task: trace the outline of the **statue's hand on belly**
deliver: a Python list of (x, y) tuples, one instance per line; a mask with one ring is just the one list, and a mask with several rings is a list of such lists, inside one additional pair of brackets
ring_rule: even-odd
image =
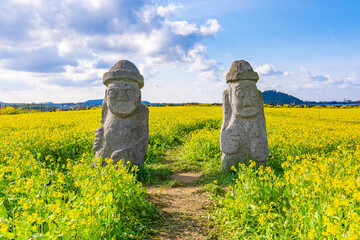
[(222, 141), (221, 142), (221, 149), (224, 153), (229, 154), (235, 154), (237, 153), (240, 146), (241, 140), (241, 132), (238, 127), (233, 125), (224, 130), (221, 134)]
[(124, 164), (125, 163), (131, 159), (130, 153), (131, 155), (131, 150), (129, 149), (122, 149), (120, 150), (114, 151), (111, 156), (112, 159), (115, 163), (120, 161), (122, 159), (124, 160)]

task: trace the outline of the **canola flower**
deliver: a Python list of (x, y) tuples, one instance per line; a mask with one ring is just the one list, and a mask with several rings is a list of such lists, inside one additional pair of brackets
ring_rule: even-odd
[(94, 161), (94, 155), (91, 149), (93, 140), (93, 134), (99, 120), (99, 110), (88, 111), (24, 114), (20, 115), (0, 116), (0, 215), (0, 239), (125, 239), (140, 238), (147, 235), (149, 230), (148, 223), (154, 216), (154, 207), (149, 203), (145, 201), (145, 190), (132, 172), (137, 170), (122, 164), (115, 166), (111, 164), (106, 167), (93, 167)]
[[(155, 216), (154, 207), (144, 199), (145, 190), (129, 170), (129, 165), (115, 167), (111, 163), (107, 168), (93, 167), (93, 155), (92, 148), (94, 133), (100, 122), (100, 108), (86, 111), (0, 115), (0, 239), (127, 239), (147, 237), (151, 228), (148, 222)], [(360, 227), (360, 108), (341, 109), (319, 108), (275, 108), (265, 107), (265, 113), (270, 151), (268, 168), (256, 169), (255, 164), (235, 166), (231, 169), (237, 173), (237, 180), (225, 196), (218, 196), (215, 200), (215, 206), (210, 217), (224, 232), (224, 239), (360, 239)], [(220, 158), (219, 139), (222, 116), (221, 106), (178, 106), (174, 107), (150, 107), (150, 139), (145, 165), (151, 166), (167, 150), (177, 148), (180, 159), (205, 171), (213, 172), (220, 171)], [(222, 184), (220, 180), (214, 179), (212, 185)]]
[(213, 218), (226, 232), (226, 238), (235, 239), (360, 239), (360, 201), (359, 197), (360, 185), (360, 109), (299, 109), (283, 108), (275, 109), (265, 108), (270, 154), (268, 167), (256, 169), (253, 161), (248, 167), (241, 164), (232, 168), (238, 173), (238, 179), (224, 198), (219, 196)]

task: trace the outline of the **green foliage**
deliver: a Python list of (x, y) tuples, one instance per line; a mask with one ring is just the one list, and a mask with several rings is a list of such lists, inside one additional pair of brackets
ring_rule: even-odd
[(11, 106), (5, 106), (7, 107), (0, 108), (0, 115), (12, 115), (16, 114), (31, 113), (40, 112), (37, 110), (30, 110), (19, 108), (15, 108)]
[(238, 175), (236, 182), (224, 197), (217, 197), (211, 217), (223, 231), (225, 239), (358, 239), (360, 235), (360, 173), (359, 169), (360, 149), (360, 131), (358, 121), (359, 112), (357, 108), (348, 109), (312, 108), (307, 109), (285, 108), (266, 109), (267, 129), (270, 152), (266, 169), (256, 169), (255, 164), (235, 166), (233, 169)]
[(156, 219), (155, 209), (152, 204), (145, 200), (146, 189), (136, 179), (139, 169), (121, 164), (117, 165), (110, 164), (106, 167), (94, 167), (94, 155), (92, 149), (93, 133), (96, 128), (99, 110), (93, 110), (78, 112), (65, 112), (43, 113), (9, 116), (1, 116), (0, 121), (1, 130), (0, 137), (0, 239), (130, 239), (147, 237), (151, 233), (150, 224), (152, 219)]
[[(265, 113), (269, 146), (268, 168), (257, 170), (253, 164), (235, 166), (230, 173), (221, 172), (220, 130), (222, 118), (221, 107), (217, 106), (150, 107), (150, 140), (144, 168), (110, 164), (106, 167), (93, 167), (94, 157), (92, 146), (95, 129), (100, 125), (100, 109), (72, 112), (34, 113), (19, 115), (0, 115), (0, 239), (116, 239), (151, 238), (151, 222), (156, 219), (156, 213), (152, 204), (145, 200), (145, 190), (140, 182), (149, 185), (185, 186), (199, 185), (213, 196), (214, 206), (209, 217), (221, 230), (222, 238), (228, 239), (358, 239), (360, 231), (360, 180), (359, 169), (360, 149), (359, 108), (344, 109), (327, 107), (313, 108), (299, 108), (265, 107)], [(194, 171), (203, 173), (201, 179), (189, 184), (179, 182), (169, 179), (172, 173)]]
[(264, 103), (269, 104), (279, 104), (284, 105), (282, 104), (293, 105), (303, 104), (305, 103), (301, 100), (293, 96), (274, 90), (267, 90), (262, 93), (263, 95)]
[(8, 106), (6, 107), (4, 107), (0, 109), (0, 115), (9, 115), (16, 114), (20, 113), (20, 110), (13, 108), (15, 107)]

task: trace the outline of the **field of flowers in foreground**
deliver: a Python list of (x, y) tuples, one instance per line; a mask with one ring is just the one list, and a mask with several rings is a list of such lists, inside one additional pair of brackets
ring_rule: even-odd
[(43, 113), (33, 113), (0, 117), (0, 239), (117, 239), (138, 238), (148, 235), (148, 222), (154, 217), (154, 207), (144, 199), (145, 190), (137, 180), (133, 174), (129, 173), (129, 167), (121, 165), (117, 169), (112, 164), (105, 168), (93, 167), (94, 155), (91, 149), (94, 131), (99, 124), (100, 109), (87, 111)]
[[(145, 201), (145, 190), (126, 166), (99, 168), (92, 168), (94, 154), (91, 149), (95, 130), (100, 124), (100, 109), (84, 111), (0, 115), (0, 239), (123, 239), (148, 237), (151, 230), (149, 222), (156, 217), (153, 205)], [(269, 145), (269, 168), (256, 170), (253, 166), (234, 166), (238, 178), (224, 196), (218, 196), (214, 199), (215, 205), (209, 218), (222, 229), (224, 239), (360, 239), (360, 109), (292, 108), (265, 108)], [(193, 168), (212, 178), (218, 184), (224, 184), (221, 179), (219, 138), (222, 115), (221, 106), (186, 106), (182, 107), (150, 107), (150, 139), (145, 168), (162, 167), (158, 158), (168, 150), (176, 148), (178, 160), (171, 171), (183, 171)]]
[[(218, 198), (217, 207), (214, 211), (213, 218), (226, 232), (226, 238), (241, 239), (360, 239), (360, 109), (299, 109), (283, 108), (277, 109), (265, 108), (270, 152), (270, 167), (256, 170), (253, 163), (248, 167), (241, 165), (232, 168), (239, 174), (236, 183), (226, 195)], [(283, 174), (275, 174), (274, 169), (283, 172)]]

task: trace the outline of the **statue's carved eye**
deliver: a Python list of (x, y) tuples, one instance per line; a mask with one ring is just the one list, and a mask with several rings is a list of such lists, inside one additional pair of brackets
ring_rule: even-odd
[(241, 90), (240, 90), (236, 92), (236, 95), (241, 98), (243, 98), (245, 96), (245, 92)]
[(130, 96), (134, 96), (135, 94), (135, 90), (131, 89), (127, 89), (129, 90), (126, 90), (127, 95)]
[(108, 92), (109, 95), (116, 95), (117, 91), (114, 89), (109, 89)]

